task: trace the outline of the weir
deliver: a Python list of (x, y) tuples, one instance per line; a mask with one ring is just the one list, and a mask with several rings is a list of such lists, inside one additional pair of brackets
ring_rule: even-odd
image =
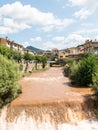
[[(98, 124), (93, 107), (94, 106), (89, 104), (93, 103), (92, 102), (90, 98), (89, 100), (84, 102), (85, 103), (69, 102), (71, 103), (67, 102), (61, 101), (63, 102), (57, 102), (44, 104), (25, 106), (14, 106), (10, 104), (4, 108), (3, 109), (1, 112), (0, 121), (0, 130), (39, 130), (83, 130), (81, 129), (88, 130), (98, 130)], [(89, 106), (90, 105), (90, 108)]]

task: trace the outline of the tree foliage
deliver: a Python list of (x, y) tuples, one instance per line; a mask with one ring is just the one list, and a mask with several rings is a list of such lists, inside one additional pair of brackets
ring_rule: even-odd
[(11, 48), (9, 48), (4, 45), (0, 45), (0, 54), (7, 57), (7, 58), (11, 58), (13, 53), (10, 49)]
[(35, 60), (38, 62), (41, 62), (42, 64), (42, 68), (45, 68), (46, 62), (47, 64), (48, 57), (44, 55), (42, 56), (35, 56)]
[(3, 105), (9, 102), (13, 99), (16, 98), (21, 91), (21, 89), (17, 82), (17, 81), (19, 78), (19, 66), (12, 60), (8, 60), (8, 59), (1, 55), (0, 56), (0, 101), (2, 105)]
[(64, 60), (64, 64), (65, 64), (63, 69), (64, 71), (64, 75), (69, 76), (70, 74), (70, 72), (72, 64), (74, 65), (73, 62), (74, 64), (75, 60), (71, 58), (67, 58)]
[[(92, 80), (92, 84), (90, 84), (90, 86), (92, 89), (94, 93), (95, 101), (98, 101), (98, 70), (95, 75), (94, 74)], [(98, 103), (97, 104), (98, 106)]]
[(72, 66), (71, 71), (70, 78), (75, 81), (75, 83), (79, 85), (80, 86), (90, 86), (88, 85), (92, 84), (92, 75), (94, 75), (97, 69), (97, 62), (96, 57), (92, 54), (89, 55), (85, 57), (81, 60), (78, 62), (78, 64)]
[(7, 57), (9, 59), (13, 59), (18, 62), (22, 60), (23, 56), (22, 56), (21, 52), (20, 52), (16, 50), (11, 49), (7, 47), (4, 45), (0, 45), (0, 54)]
[(13, 59), (18, 62), (22, 62), (21, 61), (23, 57), (21, 53), (22, 52), (17, 51), (13, 51)]
[(45, 68), (45, 66), (47, 62), (48, 57), (43, 55), (40, 60), (42, 63), (42, 68)]
[(25, 61), (30, 61), (34, 59), (34, 56), (32, 54), (28, 53), (24, 53), (23, 58)]

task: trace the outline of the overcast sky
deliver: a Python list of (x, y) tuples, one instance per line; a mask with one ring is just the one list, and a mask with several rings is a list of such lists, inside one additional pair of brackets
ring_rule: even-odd
[(15, 42), (24, 45), (22, 46), (26, 46), (30, 45), (39, 48), (48, 50), (49, 49), (56, 48), (61, 49), (79, 45), (84, 43), (86, 39), (90, 39), (95, 40), (93, 39), (98, 39), (98, 0), (23, 0), (19, 1), (11, 0), (4, 0), (0, 1), (0, 37), (4, 37), (8, 36), (10, 40), (15, 41)]

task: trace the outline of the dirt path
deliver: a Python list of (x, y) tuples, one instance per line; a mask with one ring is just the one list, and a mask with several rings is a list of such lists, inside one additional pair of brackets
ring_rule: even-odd
[(58, 102), (62, 101), (71, 102), (77, 101), (82, 102), (87, 99), (86, 97), (92, 93), (90, 89), (86, 88), (80, 88), (72, 87), (68, 84), (70, 83), (69, 79), (63, 76), (63, 71), (61, 67), (53, 67), (48, 70), (43, 72), (35, 73), (28, 77), (26, 77), (20, 80), (19, 82), (22, 87), (23, 93), (16, 99), (10, 104), (13, 105), (29, 105), (45, 103)]

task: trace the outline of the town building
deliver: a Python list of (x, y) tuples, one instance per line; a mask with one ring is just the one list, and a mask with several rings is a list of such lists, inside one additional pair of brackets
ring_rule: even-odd
[(13, 41), (12, 41), (7, 37), (5, 38), (0, 38), (0, 43), (1, 45), (5, 45), (9, 48), (14, 50), (19, 51), (23, 54), (26, 52), (32, 54), (32, 55), (36, 54), (32, 51), (23, 47), (23, 45), (21, 45)]
[(84, 51), (87, 52), (93, 51), (95, 54), (98, 54), (98, 41), (95, 39), (94, 41), (90, 40), (86, 40), (84, 44)]
[(59, 59), (64, 59), (68, 54), (66, 51), (66, 49), (62, 49), (61, 51), (60, 49), (58, 55)]

